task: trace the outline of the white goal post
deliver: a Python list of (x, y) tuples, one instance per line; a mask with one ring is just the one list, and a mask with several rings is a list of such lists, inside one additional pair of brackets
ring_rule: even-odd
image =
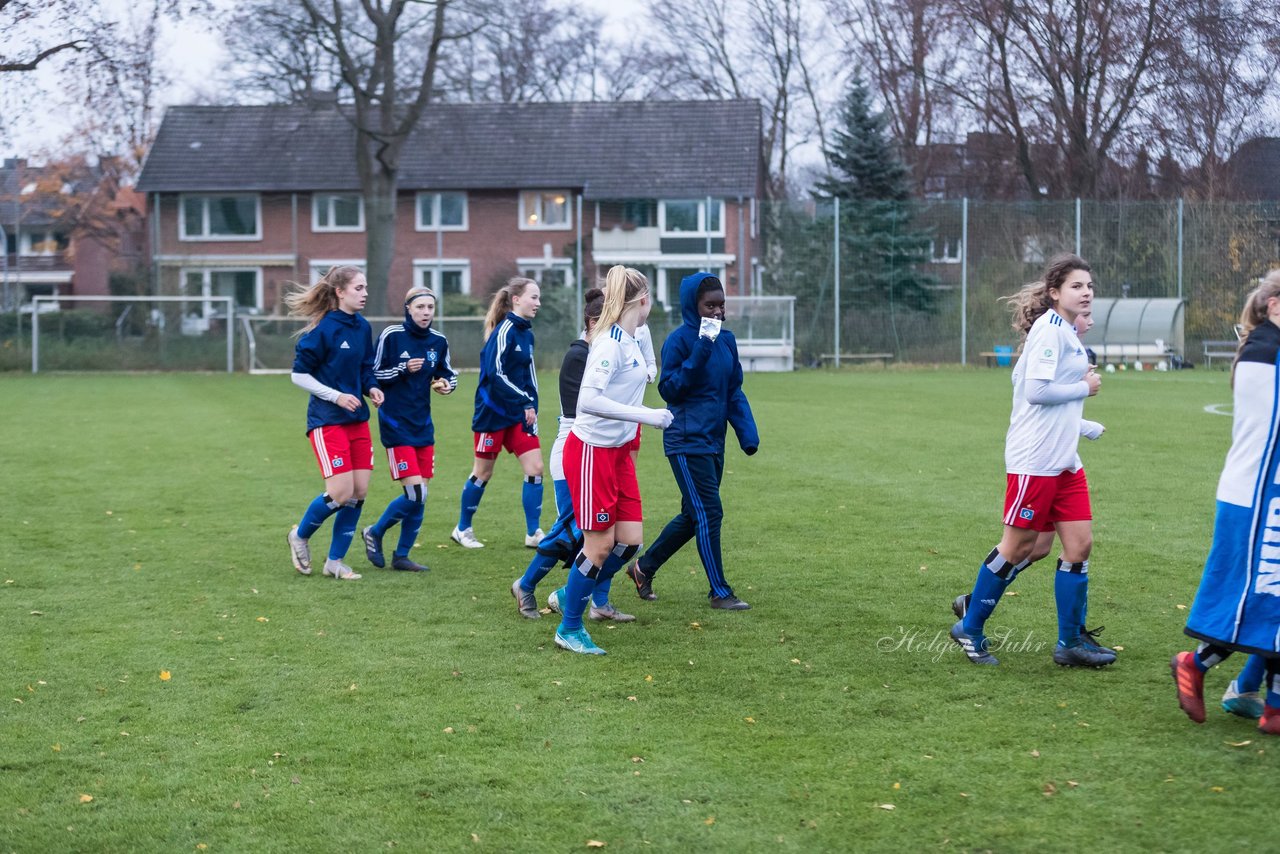
[[(90, 296), (42, 295), (32, 297), (31, 323), (32, 327), (32, 373), (38, 373), (40, 364), (40, 323), (42, 315), (51, 319), (64, 303), (128, 303), (136, 305), (144, 304), (184, 303), (202, 306), (202, 313), (197, 319), (216, 317), (230, 319), (235, 316), (235, 297), (226, 296)], [(226, 372), (234, 372), (234, 324), (228, 321), (225, 325), (226, 333)], [(214, 309), (215, 305), (222, 307), (220, 313)]]

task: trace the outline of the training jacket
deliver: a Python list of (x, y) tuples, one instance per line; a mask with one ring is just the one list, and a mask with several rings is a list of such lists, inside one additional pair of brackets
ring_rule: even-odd
[(335, 404), (310, 394), (307, 413), (307, 433), (318, 427), (369, 421), (370, 413), (364, 395), (378, 386), (374, 376), (374, 351), (370, 325), (360, 314), (350, 314), (336, 309), (327, 313), (316, 326), (301, 337), (296, 346), (292, 372), (312, 375), (318, 382), (340, 392), (358, 397), (361, 405), (352, 413)]
[[(473, 419), (473, 432), (496, 432), (517, 424), (523, 424), (525, 408), (538, 409), (538, 389), (533, 357), (534, 338), (529, 320), (510, 312), (499, 323), (483, 345), (480, 362), (480, 375), (475, 397), (475, 409)], [(536, 434), (536, 427), (531, 430), (526, 427), (526, 431)]]
[(680, 286), (680, 302), (683, 324), (668, 335), (662, 347), (662, 371), (658, 390), (674, 417), (673, 422), (663, 433), (664, 452), (669, 456), (677, 454), (724, 454), (726, 424), (732, 425), (741, 448), (748, 454), (754, 453), (760, 444), (757, 428), (746, 396), (742, 390), (743, 374), (733, 333), (722, 327), (715, 341), (699, 336), (700, 317), (697, 312), (696, 297), (699, 284), (711, 274), (700, 272), (684, 278)]
[[(399, 446), (425, 447), (434, 444), (434, 429), (431, 413), (431, 385), (438, 379), (445, 379), (453, 390), (457, 384), (457, 374), (450, 365), (447, 338), (429, 327), (424, 330), (415, 323), (406, 307), (404, 323), (387, 326), (379, 337), (375, 357), (375, 377), (386, 397), (379, 413), (379, 432), (382, 445), (388, 448)], [(409, 372), (407, 362), (413, 358), (422, 358), (426, 361), (418, 372)]]

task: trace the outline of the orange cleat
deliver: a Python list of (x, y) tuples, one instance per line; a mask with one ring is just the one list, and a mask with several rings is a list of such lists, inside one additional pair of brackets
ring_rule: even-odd
[(1193, 653), (1185, 651), (1177, 654), (1171, 660), (1172, 675), (1177, 687), (1179, 705), (1191, 720), (1197, 723), (1204, 723), (1206, 714), (1203, 693), (1203, 674), (1196, 665)]

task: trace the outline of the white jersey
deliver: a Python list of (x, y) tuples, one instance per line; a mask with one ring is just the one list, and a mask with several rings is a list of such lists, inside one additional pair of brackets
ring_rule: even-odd
[[(642, 406), (646, 383), (646, 365), (640, 348), (636, 340), (615, 323), (607, 333), (600, 335), (592, 342), (580, 388), (593, 388), (599, 390), (606, 398), (628, 406)], [(604, 418), (583, 412), (580, 403), (571, 431), (584, 443), (601, 447), (617, 447), (631, 442), (635, 437), (638, 426), (635, 422)]]
[(653, 346), (651, 333), (646, 323), (641, 325), (637, 328), (635, 338), (641, 350), (642, 358), (647, 367), (647, 376), (656, 376), (656, 360)]
[(1070, 385), (1082, 383), (1089, 368), (1088, 358), (1073, 326), (1051, 308), (1033, 324), (1013, 373), (1013, 402), (1005, 449), (1006, 472), (1012, 474), (1055, 476), (1065, 471), (1078, 471), (1081, 466), (1078, 447), (1085, 396), (1058, 404), (1032, 404), (1026, 400), (1026, 385), (1029, 380), (1048, 380), (1055, 385)]

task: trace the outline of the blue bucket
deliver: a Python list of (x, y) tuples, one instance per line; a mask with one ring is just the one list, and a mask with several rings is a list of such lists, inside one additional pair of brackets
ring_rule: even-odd
[(995, 345), (992, 350), (996, 355), (996, 362), (998, 366), (1006, 367), (1012, 365), (1012, 360), (1014, 348), (1009, 345)]

